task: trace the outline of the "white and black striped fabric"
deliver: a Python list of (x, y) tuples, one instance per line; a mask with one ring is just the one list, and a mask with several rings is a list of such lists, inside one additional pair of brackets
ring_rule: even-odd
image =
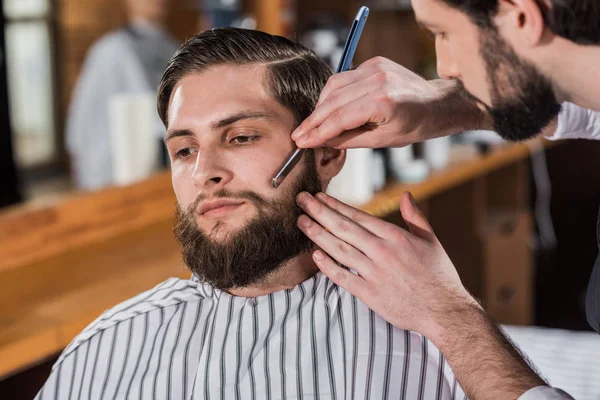
[(321, 272), (294, 288), (255, 298), (234, 297), (195, 280), (170, 279), (106, 312), (74, 339), (57, 361), (49, 378), (35, 399), (233, 399), (267, 400), (284, 399), (391, 399), (465, 399), (464, 394), (440, 351), (429, 341), (419, 334), (395, 328), (371, 311), (361, 301), (333, 283)]

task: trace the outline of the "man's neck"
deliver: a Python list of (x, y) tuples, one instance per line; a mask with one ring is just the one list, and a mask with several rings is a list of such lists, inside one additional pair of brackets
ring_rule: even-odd
[(257, 297), (262, 296), (279, 291), (292, 288), (314, 276), (319, 271), (311, 256), (312, 252), (306, 253), (294, 258), (285, 265), (276, 271), (260, 284), (254, 286), (234, 289), (228, 291), (232, 296), (247, 297)]
[(541, 67), (547, 75), (551, 78), (558, 97), (561, 101), (568, 101), (589, 109), (600, 111), (600, 69), (596, 66), (600, 65), (600, 45), (594, 45), (584, 46), (575, 44), (564, 39), (559, 39), (554, 47), (548, 55), (546, 65)]

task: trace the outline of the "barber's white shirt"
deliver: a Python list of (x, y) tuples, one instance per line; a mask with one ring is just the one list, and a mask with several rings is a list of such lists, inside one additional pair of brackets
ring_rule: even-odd
[(571, 139), (583, 139), (600, 140), (600, 112), (594, 111), (580, 107), (572, 103), (566, 102), (562, 104), (562, 109), (558, 119), (558, 124), (556, 132), (552, 135), (546, 138), (552, 140)]
[[(546, 138), (552, 140), (569, 139), (585, 139), (600, 140), (600, 113), (598, 112), (583, 108), (571, 103), (566, 102), (562, 104), (562, 110), (559, 115), (557, 129), (552, 136)], [(538, 387), (530, 390), (520, 397), (519, 400), (570, 400), (573, 398), (562, 390), (548, 387)]]

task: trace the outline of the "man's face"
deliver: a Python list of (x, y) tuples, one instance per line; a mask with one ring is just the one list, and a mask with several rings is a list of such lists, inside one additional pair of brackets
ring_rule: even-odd
[(251, 285), (259, 282), (287, 261), (312, 247), (310, 240), (303, 235), (296, 226), (296, 219), (301, 212), (295, 202), (295, 195), (302, 190), (317, 192), (321, 187), (312, 153), (293, 171), (278, 189), (272, 189), (271, 180), (286, 158), (294, 149), (290, 134), (296, 125), (293, 114), (271, 97), (264, 82), (264, 66), (235, 66), (224, 65), (212, 67), (202, 72), (188, 75), (181, 79), (174, 89), (168, 112), (169, 123), (166, 142), (171, 160), (173, 186), (178, 202), (177, 220), (175, 233), (183, 248), (185, 261), (189, 268), (206, 281), (223, 290)]
[(511, 47), (494, 28), (480, 28), (471, 21), (465, 13), (449, 6), (440, 0), (412, 0), (417, 20), (435, 35), (438, 75), (446, 79), (457, 79), (461, 81), (465, 90), (476, 103), (490, 114), (494, 123), (494, 129), (504, 138), (512, 141), (529, 139), (537, 135), (561, 110), (553, 90), (551, 82), (531, 63), (518, 56)]

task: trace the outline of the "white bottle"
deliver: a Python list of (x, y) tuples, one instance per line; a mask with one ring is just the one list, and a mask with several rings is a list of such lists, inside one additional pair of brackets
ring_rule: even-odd
[(358, 205), (366, 203), (373, 197), (374, 192), (373, 175), (374, 177), (373, 164), (373, 149), (348, 149), (346, 153), (346, 160), (342, 169), (338, 175), (331, 180), (327, 192), (332, 196), (343, 202), (353, 205)]
[(155, 101), (155, 93), (149, 92), (137, 94), (120, 94), (112, 97), (109, 103), (109, 114), (110, 142), (112, 154), (112, 161), (114, 184), (124, 186), (148, 178), (157, 170), (160, 163), (159, 145), (153, 123), (156, 119)]
[(385, 159), (384, 154), (380, 151), (373, 151), (372, 156), (372, 169), (373, 173), (372, 176), (372, 180), (373, 190), (376, 192), (381, 190), (384, 188), (386, 181), (386, 176)]
[(405, 165), (408, 164), (414, 160), (414, 154), (412, 145), (408, 145), (400, 148), (389, 148), (388, 151), (390, 166), (391, 171), (395, 180), (400, 180), (400, 172)]
[(450, 142), (450, 137), (446, 136), (428, 140), (423, 143), (424, 158), (430, 167), (434, 169), (442, 169), (446, 167), (449, 162)]

